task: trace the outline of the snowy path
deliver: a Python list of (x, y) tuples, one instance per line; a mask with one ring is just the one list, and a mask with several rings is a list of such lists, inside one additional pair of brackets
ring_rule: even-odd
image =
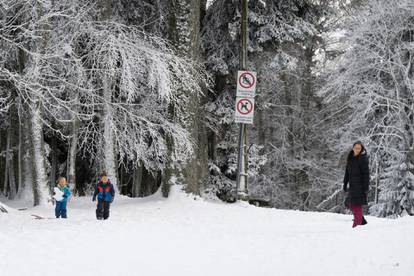
[(310, 213), (259, 208), (242, 203), (230, 205), (207, 202), (175, 190), (169, 199), (163, 199), (157, 195), (149, 198), (141, 199), (117, 198), (108, 221), (97, 221), (94, 216), (95, 205), (87, 198), (76, 198), (69, 203), (68, 220), (36, 220), (30, 217), (32, 213), (53, 217), (53, 209), (44, 207), (6, 214), (0, 214), (0, 276), (48, 275), (71, 276), (77, 275), (98, 276), (112, 275), (116, 276), (133, 275), (149, 276), (156, 275), (206, 275), (210, 276), (239, 275), (270, 275), (414, 275), (414, 258), (412, 252), (414, 245), (414, 218), (408, 217), (397, 220), (388, 220), (368, 217), (369, 225), (351, 230), (351, 216), (321, 213)]

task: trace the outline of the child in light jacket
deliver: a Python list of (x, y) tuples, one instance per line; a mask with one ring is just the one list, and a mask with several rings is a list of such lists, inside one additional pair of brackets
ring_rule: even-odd
[(56, 218), (67, 218), (67, 203), (68, 199), (71, 195), (71, 193), (67, 185), (66, 178), (64, 177), (59, 177), (57, 183), (58, 181), (57, 187), (54, 188), (55, 194), (53, 197), (56, 200), (55, 213)]

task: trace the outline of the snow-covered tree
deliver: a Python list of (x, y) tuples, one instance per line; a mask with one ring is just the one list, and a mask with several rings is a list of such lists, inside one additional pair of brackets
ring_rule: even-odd
[(412, 1), (380, 1), (372, 0), (358, 13), (346, 22), (349, 27), (345, 38), (346, 44), (345, 53), (332, 62), (327, 69), (328, 81), (321, 94), (325, 98), (325, 102), (329, 107), (326, 114), (327, 122), (330, 126), (329, 136), (337, 139), (331, 146), (339, 152), (351, 144), (353, 140), (360, 139), (367, 143), (371, 159), (371, 168), (373, 172), (373, 184), (379, 179), (379, 203), (372, 206), (371, 211), (375, 214), (383, 216), (390, 216), (399, 215), (403, 213), (414, 214), (414, 199), (413, 174), (414, 164), (412, 159), (413, 141), (413, 107), (414, 92), (413, 88), (414, 24), (414, 6)]
[[(178, 56), (166, 41), (136, 28), (111, 21), (97, 21), (93, 19), (97, 13), (95, 5), (83, 1), (67, 3), (10, 0), (3, 3), (1, 11), (5, 14), (1, 21), (0, 30), (1, 51), (9, 53), (0, 58), (2, 89), (2, 112), (6, 112), (11, 92), (3, 92), (6, 83), (10, 91), (16, 91), (15, 103), (21, 102), (21, 108), (30, 114), (29, 118), (21, 117), (22, 121), (31, 119), (26, 129), (30, 130), (31, 146), (30, 158), (34, 165), (33, 178), (34, 204), (44, 203), (48, 192), (46, 149), (44, 141), (44, 132), (51, 131), (69, 142), (69, 175), (73, 175), (77, 150), (81, 149), (95, 160), (97, 167), (106, 169), (116, 185), (118, 165), (136, 166), (142, 164), (149, 169), (164, 170), (167, 157), (184, 164), (193, 152), (193, 145), (186, 130), (180, 122), (169, 119), (167, 109), (173, 105), (177, 115), (185, 108), (191, 95), (200, 93), (204, 80), (203, 70), (190, 59)], [(183, 82), (191, 93), (184, 95), (176, 93)], [(176, 145), (167, 153), (167, 137)], [(20, 64), (20, 70), (15, 69)]]

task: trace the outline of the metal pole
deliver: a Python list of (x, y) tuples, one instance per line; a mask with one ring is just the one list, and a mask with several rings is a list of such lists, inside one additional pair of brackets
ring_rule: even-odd
[[(248, 200), (248, 160), (249, 156), (248, 154), (249, 150), (248, 141), (248, 131), (247, 124), (244, 133), (244, 164), (243, 162), (245, 175), (244, 182), (244, 187), (243, 187), (241, 188), (242, 192), (243, 195), (244, 193), (244, 199)], [(243, 189), (244, 188), (244, 191)]]
[[(247, 174), (245, 171), (245, 145), (247, 125), (243, 123), (240, 126), (239, 136), (238, 157), (237, 185), (236, 186), (236, 201), (239, 197), (245, 198), (247, 195)], [(247, 52), (248, 30), (248, 0), (241, 0), (242, 13), (241, 22), (241, 51), (240, 66), (242, 70), (247, 70)]]
[(244, 140), (243, 138), (245, 134), (245, 124), (241, 124), (240, 127), (239, 133), (238, 152), (238, 165), (237, 176), (236, 197), (236, 201), (241, 193), (240, 187), (243, 185), (244, 187), (244, 180), (245, 176), (244, 167)]
[(242, 18), (241, 31), (242, 47), (241, 66), (242, 70), (247, 70), (248, 55), (247, 51), (248, 33), (248, 0), (241, 0), (242, 2)]
[(378, 194), (379, 178), (379, 160), (377, 160), (376, 169), (376, 179), (375, 194), (375, 204), (378, 204)]

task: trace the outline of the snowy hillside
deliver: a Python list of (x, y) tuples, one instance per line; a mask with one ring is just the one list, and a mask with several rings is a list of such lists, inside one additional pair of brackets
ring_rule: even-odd
[[(0, 214), (0, 261), (1, 275), (13, 276), (28, 275), (89, 275), (152, 275), (206, 275), (210, 276), (231, 275), (371, 275), (412, 275), (414, 265), (411, 252), (414, 247), (414, 217), (407, 217), (397, 220), (390, 220), (368, 217), (369, 225), (351, 229), (352, 216), (348, 215), (286, 211), (253, 207), (244, 203), (229, 205), (207, 201), (182, 192), (175, 186), (170, 197), (165, 199), (158, 195), (142, 199), (118, 198), (113, 205), (110, 220), (97, 222), (94, 215), (95, 205), (89, 198), (76, 198), (69, 201), (68, 220), (49, 219), (37, 220), (29, 215), (34, 214), (53, 218), (53, 207), (37, 207), (24, 211), (14, 211), (8, 214)], [(18, 202), (7, 202), (13, 207), (20, 207)]]

